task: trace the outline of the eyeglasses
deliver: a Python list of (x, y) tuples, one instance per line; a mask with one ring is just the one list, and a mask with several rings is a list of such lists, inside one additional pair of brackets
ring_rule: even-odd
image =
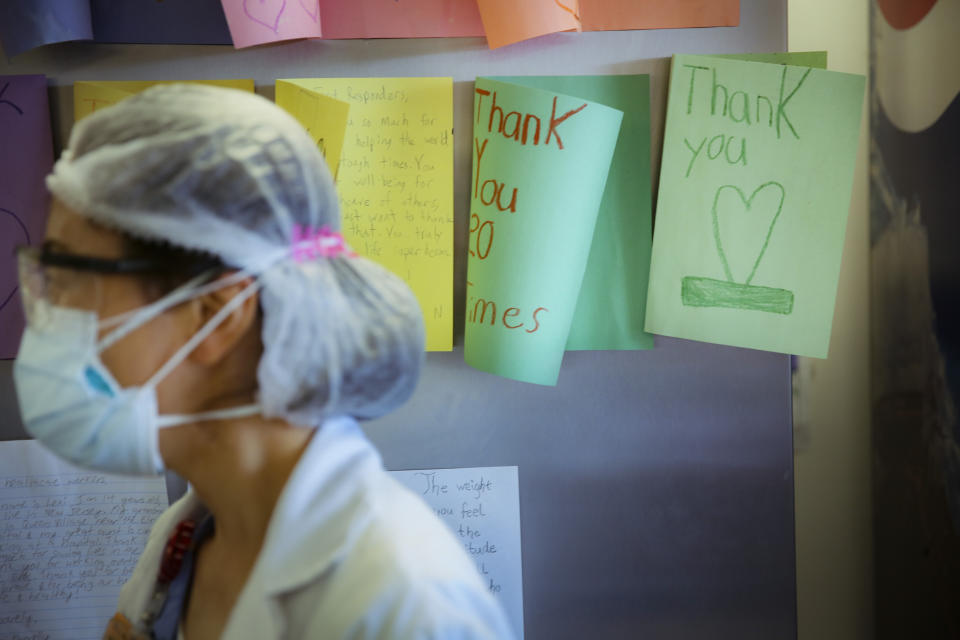
[[(43, 247), (21, 246), (16, 249), (21, 295), (27, 320), (34, 326), (45, 325), (49, 305), (94, 311), (100, 308), (102, 282), (98, 275), (138, 275), (157, 274), (183, 275), (186, 279), (198, 274), (185, 271), (182, 265), (141, 258), (103, 258), (71, 254), (52, 250), (47, 245)], [(203, 272), (216, 267), (220, 262), (199, 265), (198, 271)]]
[(18, 263), (23, 259), (45, 267), (57, 267), (80, 271), (104, 274), (122, 274), (173, 273), (178, 271), (178, 267), (155, 260), (136, 258), (118, 258), (114, 259), (85, 256), (54, 251), (46, 247), (20, 246), (16, 248)]

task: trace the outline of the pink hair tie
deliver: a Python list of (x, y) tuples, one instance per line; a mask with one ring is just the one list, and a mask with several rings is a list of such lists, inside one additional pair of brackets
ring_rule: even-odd
[(327, 258), (341, 256), (354, 258), (358, 255), (350, 249), (339, 232), (333, 231), (326, 225), (318, 229), (308, 226), (295, 224), (293, 228), (292, 255), (295, 261), (299, 263), (320, 257)]

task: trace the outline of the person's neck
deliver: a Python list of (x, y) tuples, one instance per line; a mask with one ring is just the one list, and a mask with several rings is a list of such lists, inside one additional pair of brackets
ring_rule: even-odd
[(215, 519), (215, 539), (218, 546), (238, 553), (256, 555), (262, 545), (276, 503), (293, 469), (310, 440), (314, 430), (294, 427), (282, 421), (255, 418), (199, 423), (190, 427), (194, 431), (189, 456), (173, 469), (189, 482), (197, 495)]

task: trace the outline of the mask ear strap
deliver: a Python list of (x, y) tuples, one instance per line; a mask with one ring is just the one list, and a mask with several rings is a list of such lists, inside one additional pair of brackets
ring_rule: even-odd
[(239, 271), (224, 278), (216, 280), (203, 286), (198, 286), (212, 276), (214, 272), (209, 272), (190, 280), (162, 298), (153, 303), (126, 313), (111, 317), (100, 322), (98, 326), (102, 328), (108, 328), (115, 325), (121, 325), (102, 339), (97, 346), (97, 352), (101, 353), (130, 333), (162, 313), (188, 300), (236, 283), (248, 277), (253, 274), (246, 271)]
[(153, 388), (175, 368), (187, 358), (193, 350), (215, 330), (224, 320), (228, 316), (241, 306), (246, 300), (257, 292), (261, 286), (259, 280), (255, 280), (235, 296), (213, 315), (207, 323), (182, 346), (143, 386), (145, 388)]
[(163, 428), (176, 426), (184, 424), (216, 419), (228, 419), (246, 417), (254, 415), (260, 415), (263, 410), (259, 404), (251, 404), (231, 408), (186, 415), (175, 414), (158, 416), (157, 424), (158, 428)]
[(161, 313), (185, 301), (239, 282), (264, 271), (283, 258), (289, 253), (289, 249), (283, 248), (269, 253), (254, 264), (202, 286), (197, 286), (214, 276), (213, 271), (202, 274), (182, 285), (154, 303), (101, 321), (98, 328), (107, 328), (117, 325), (122, 325), (103, 338), (97, 346), (97, 353), (102, 352), (133, 331)]
[[(191, 291), (212, 277), (213, 272), (206, 272), (181, 285), (160, 299), (152, 303), (99, 321), (98, 328), (105, 329), (121, 326), (128, 322), (133, 326), (129, 330), (126, 326), (107, 335), (100, 344), (110, 342), (107, 346), (111, 345), (121, 338), (153, 317), (180, 302), (184, 294)], [(107, 347), (101, 347), (100, 352)], [(113, 336), (119, 334), (117, 338)]]

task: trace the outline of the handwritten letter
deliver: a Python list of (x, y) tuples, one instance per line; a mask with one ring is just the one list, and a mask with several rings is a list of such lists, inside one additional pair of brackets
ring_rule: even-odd
[(76, 640), (95, 640), (101, 638), (107, 623), (115, 611), (120, 588), (130, 576), (154, 522), (168, 504), (164, 480), (116, 476), (80, 469), (60, 460), (35, 441), (0, 442), (0, 556), (0, 638), (70, 638)]
[[(396, 273), (407, 282), (418, 297), (426, 323), (427, 351), (451, 350), (452, 346), (453, 246), (453, 127), (452, 78), (364, 78), (360, 79), (301, 79), (278, 81), (348, 103), (350, 108), (337, 177), (344, 237), (355, 250)], [(335, 137), (337, 122), (328, 119), (326, 130), (320, 121), (312, 132), (316, 137)]]
[(448, 526), (473, 560), (492, 594), (499, 599), (518, 637), (523, 638), (523, 609), (518, 467), (501, 467), (392, 471), (392, 476), (422, 498)]
[(595, 224), (623, 115), (620, 111), (584, 99), (479, 77), (475, 85), (472, 183), (466, 307), (465, 362), (481, 370), (522, 381), (548, 385), (556, 384), (593, 238)]
[(672, 69), (645, 329), (657, 334), (816, 357), (827, 355), (857, 145), (865, 78), (811, 68), (700, 56), (675, 56)]
[(623, 111), (623, 120), (598, 215), (589, 257), (566, 347), (570, 350), (617, 350), (653, 348), (653, 336), (643, 331), (652, 238), (651, 202), (649, 75), (604, 75), (600, 76), (522, 76), (495, 78), (502, 81), (558, 92), (592, 101)]
[(41, 75), (0, 76), (0, 164), (0, 359), (12, 358), (16, 356), (23, 329), (24, 316), (19, 294), (15, 250), (18, 245), (37, 244), (42, 240), (48, 205), (48, 195), (43, 181), (53, 165), (53, 148), (51, 136), (46, 77)]

